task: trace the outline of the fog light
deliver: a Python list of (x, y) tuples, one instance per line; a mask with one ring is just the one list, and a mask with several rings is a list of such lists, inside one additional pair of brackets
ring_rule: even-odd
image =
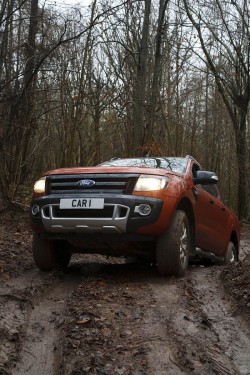
[(134, 211), (139, 213), (140, 215), (145, 216), (149, 215), (151, 212), (151, 207), (149, 205), (145, 204), (140, 204), (142, 205), (136, 206)]
[(40, 209), (38, 205), (33, 205), (32, 208), (32, 214), (33, 216), (37, 216), (39, 213)]

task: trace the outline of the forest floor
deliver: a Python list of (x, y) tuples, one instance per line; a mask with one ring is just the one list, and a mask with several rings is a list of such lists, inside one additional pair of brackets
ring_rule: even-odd
[(134, 263), (127, 263), (123, 260), (90, 255), (74, 255), (66, 272), (56, 271), (45, 273), (38, 271), (33, 262), (31, 247), (32, 234), (29, 228), (28, 212), (17, 208), (9, 209), (2, 207), (0, 217), (0, 375), (92, 375), (96, 374), (117, 375), (169, 375), (188, 374), (207, 375), (215, 374), (232, 375), (236, 374), (249, 375), (250, 371), (250, 227), (243, 227), (242, 233), (240, 262), (226, 267), (210, 266), (212, 267), (189, 266), (187, 274), (184, 278), (161, 278), (155, 268)]

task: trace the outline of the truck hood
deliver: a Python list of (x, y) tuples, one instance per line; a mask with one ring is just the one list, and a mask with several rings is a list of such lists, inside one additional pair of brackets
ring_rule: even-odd
[(123, 173), (132, 174), (141, 174), (158, 175), (162, 176), (171, 175), (183, 176), (180, 174), (167, 170), (158, 168), (138, 167), (100, 167), (84, 167), (64, 168), (56, 169), (45, 172), (43, 176), (57, 175), (61, 175), (84, 174), (114, 174), (120, 173), (125, 174)]

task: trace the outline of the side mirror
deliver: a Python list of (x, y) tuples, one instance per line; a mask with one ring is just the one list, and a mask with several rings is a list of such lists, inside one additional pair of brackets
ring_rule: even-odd
[(218, 179), (217, 175), (213, 172), (207, 171), (197, 171), (196, 173), (196, 177), (193, 178), (193, 183), (196, 184), (208, 185), (211, 184), (217, 184), (218, 180)]

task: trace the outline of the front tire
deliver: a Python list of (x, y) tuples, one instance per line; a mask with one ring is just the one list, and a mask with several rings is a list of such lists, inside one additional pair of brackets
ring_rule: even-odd
[(41, 238), (41, 234), (34, 233), (33, 236), (32, 248), (33, 256), (36, 265), (40, 270), (49, 271), (53, 269), (55, 267), (56, 263), (55, 249), (53, 241), (51, 240)]
[(46, 271), (50, 271), (57, 267), (58, 268), (66, 268), (71, 258), (71, 253), (68, 247), (68, 243), (64, 241), (59, 241), (46, 239), (42, 238), (40, 234), (34, 233), (33, 238), (32, 246), (33, 256), (35, 263), (40, 270)]
[(177, 210), (174, 215), (170, 223), (169, 227), (159, 238), (157, 242), (156, 249), (156, 260), (158, 269), (161, 275), (166, 276), (184, 276), (187, 269), (188, 263), (191, 244), (190, 225), (187, 216), (184, 211)]
[(236, 249), (234, 243), (230, 241), (228, 245), (227, 250), (224, 257), (224, 260), (223, 264), (226, 265), (230, 264), (236, 261), (237, 259), (237, 254)]

